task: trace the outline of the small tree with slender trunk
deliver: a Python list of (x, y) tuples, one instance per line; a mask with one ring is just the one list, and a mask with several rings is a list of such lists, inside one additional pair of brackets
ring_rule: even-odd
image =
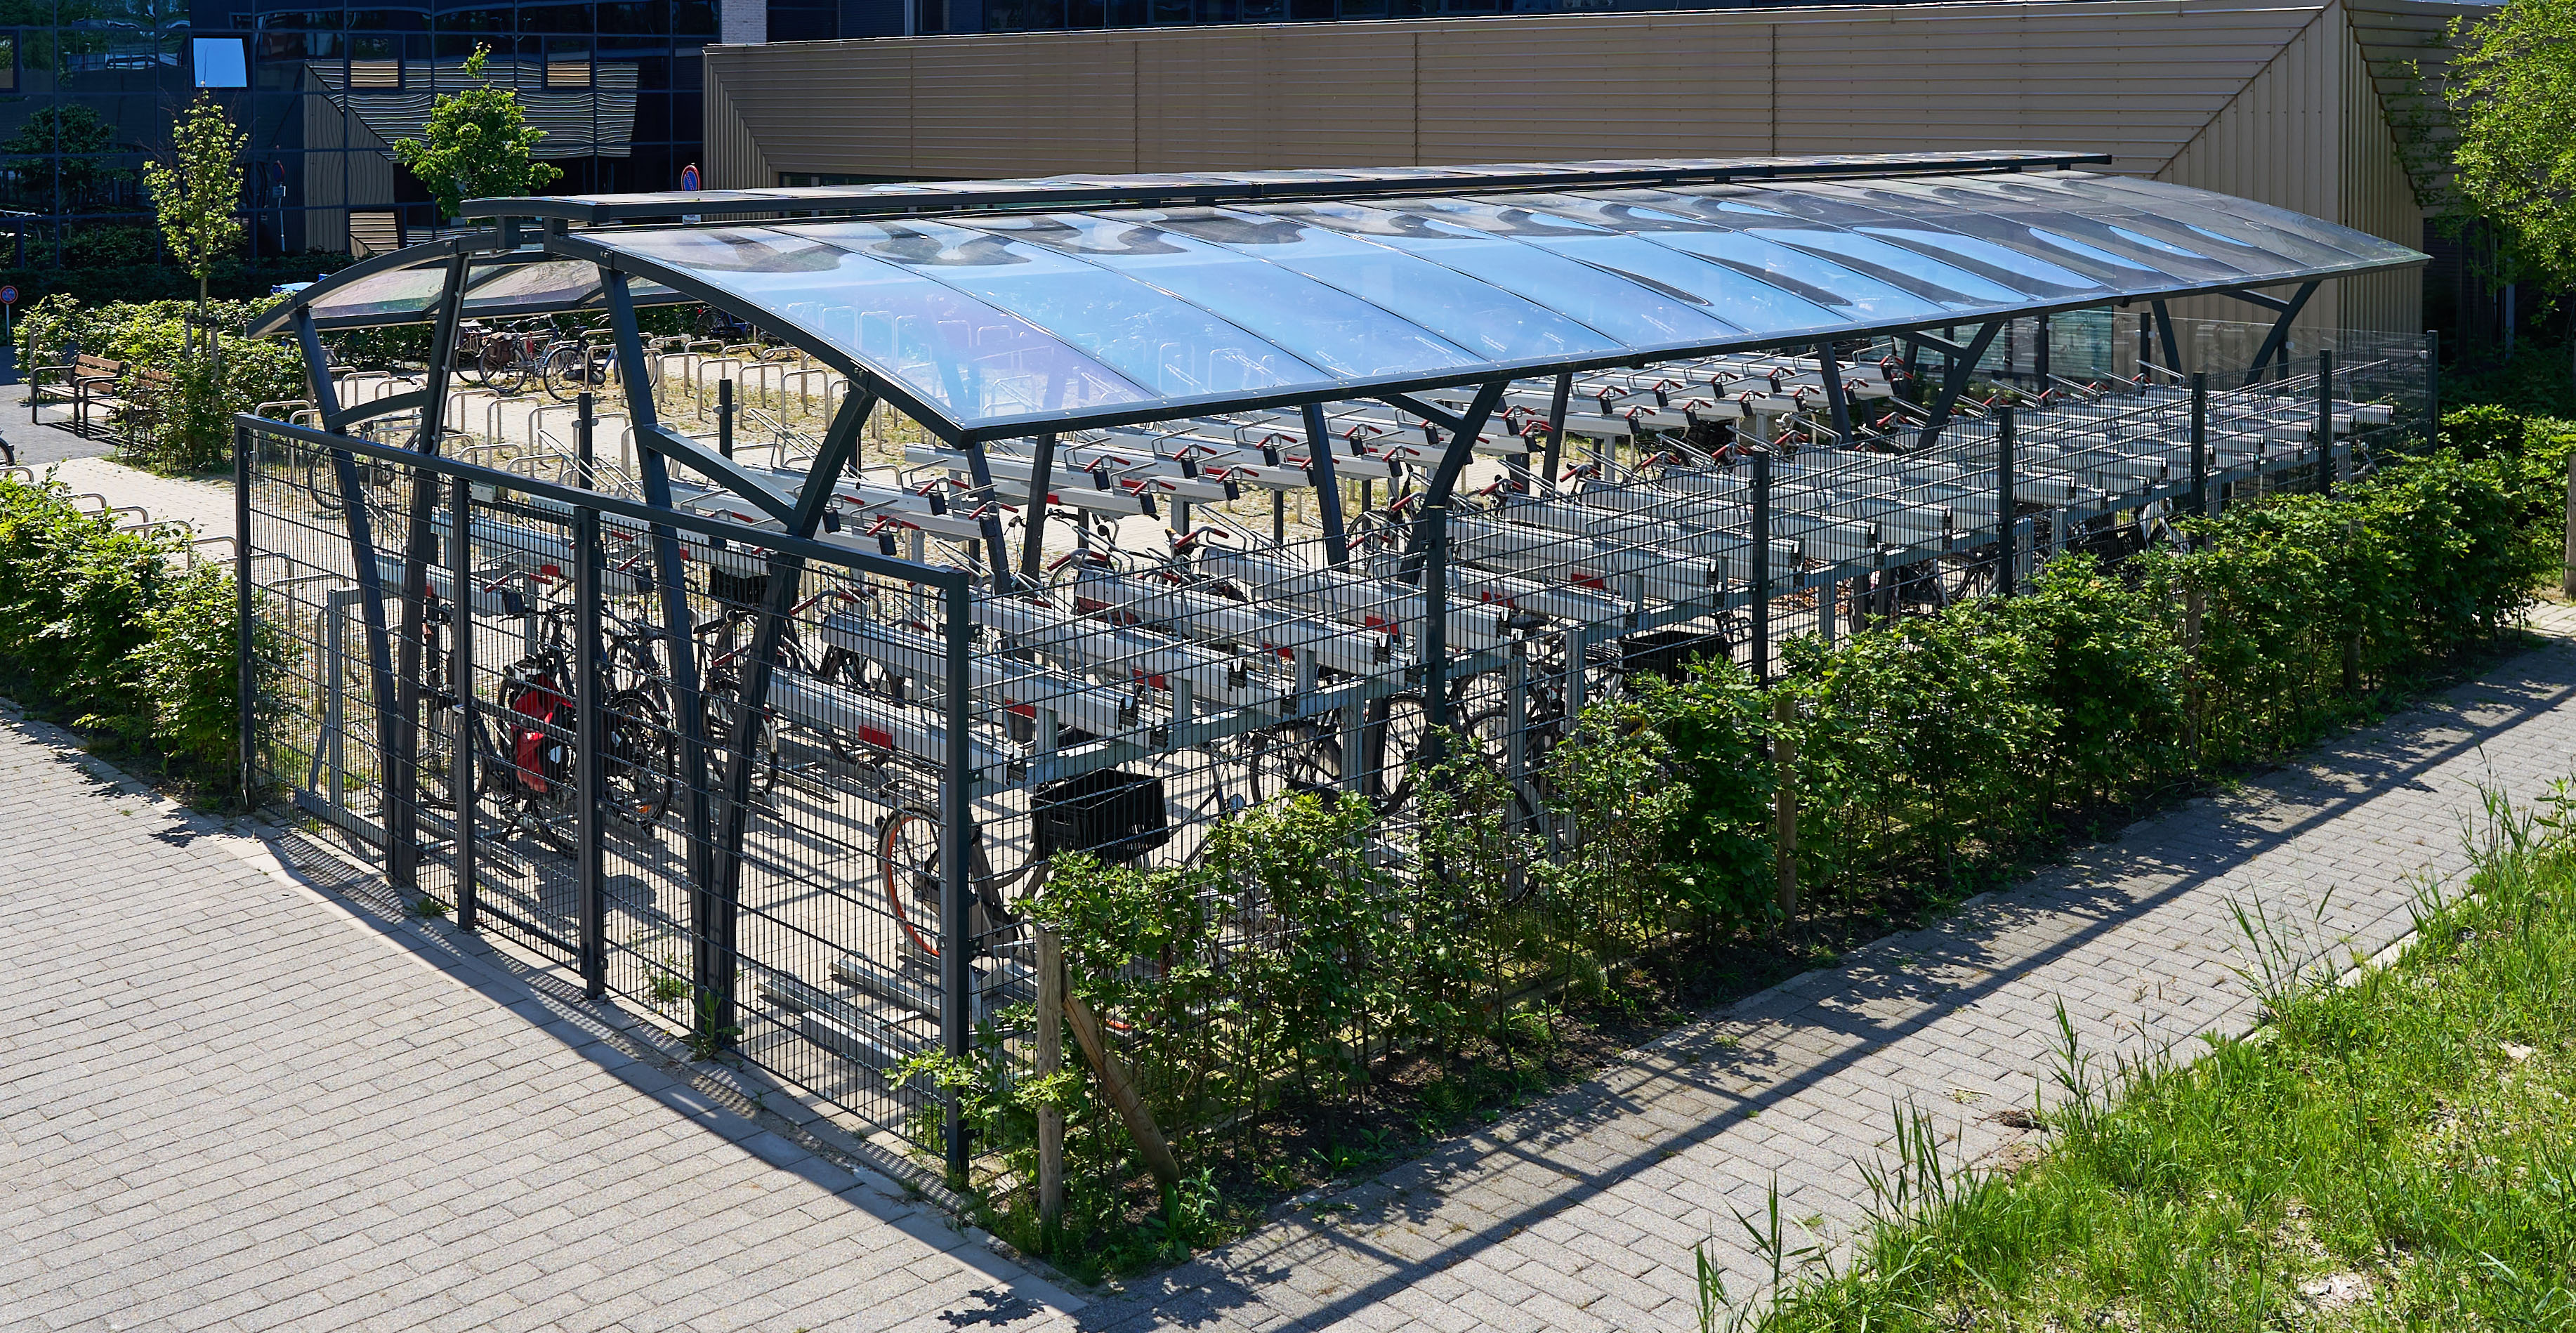
[(170, 255), (198, 281), (198, 325), (203, 328), (211, 270), (216, 260), (242, 243), (244, 231), (238, 212), (243, 186), (242, 156), (247, 142), (211, 93), (202, 93), (174, 124), (171, 161), (146, 165), (143, 175)]
[[(394, 157), (420, 179), (436, 203), (442, 221), (454, 218), (466, 198), (529, 195), (563, 175), (560, 169), (534, 158), (534, 150), (546, 132), (530, 128), (513, 90), (482, 82), (478, 86), (436, 98), (421, 138), (403, 138), (394, 143)], [(467, 77), (482, 81), (488, 47), (478, 46), (463, 66)]]

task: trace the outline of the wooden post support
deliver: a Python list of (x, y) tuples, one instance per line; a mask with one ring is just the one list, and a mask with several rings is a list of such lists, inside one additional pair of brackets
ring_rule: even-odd
[(1797, 801), (1795, 766), (1798, 751), (1795, 738), (1786, 725), (1794, 720), (1794, 703), (1786, 690), (1773, 694), (1773, 719), (1779, 726), (1773, 740), (1775, 780), (1775, 847), (1778, 907), (1784, 921), (1795, 915), (1799, 907)]
[(2566, 513), (2565, 566), (2563, 577), (2563, 591), (2569, 597), (2576, 598), (2576, 454), (2571, 454), (2569, 461), (2568, 494)]
[[(1065, 990), (1060, 939), (1052, 929), (1041, 926), (1035, 928), (1038, 980), (1036, 1026), (1035, 1075), (1042, 1080), (1057, 1074), (1061, 1068), (1065, 1001)], [(1064, 1121), (1062, 1108), (1049, 1105), (1037, 1108), (1038, 1172), (1038, 1207), (1042, 1234), (1052, 1247), (1064, 1200), (1063, 1151)]]
[(1099, 1024), (1086, 1005), (1068, 986), (1063, 996), (1066, 1014), (1078, 1040), (1146, 1163), (1162, 1186), (1175, 1189), (1180, 1181), (1180, 1170), (1169, 1146), (1129, 1078), (1107, 1050)]

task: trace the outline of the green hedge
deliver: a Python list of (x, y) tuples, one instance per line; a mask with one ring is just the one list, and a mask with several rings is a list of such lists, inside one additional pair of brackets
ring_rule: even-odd
[[(26, 704), (123, 745), (159, 753), (192, 782), (228, 791), (233, 787), (239, 734), (235, 624), (235, 585), (228, 566), (182, 567), (183, 539), (163, 532), (118, 532), (106, 517), (82, 513), (58, 483), (29, 484), (0, 478), (0, 686)], [(259, 643), (263, 690), (272, 690), (284, 674), (287, 645), (281, 631), (263, 622)]]
[[(1784, 645), (1783, 678), (1767, 693), (1723, 660), (1593, 707), (1544, 761), (1552, 805), (1578, 852), (1554, 861), (1506, 826), (1507, 791), (1489, 765), (1456, 759), (1434, 778), (1401, 832), (1381, 827), (1362, 800), (1297, 797), (1221, 821), (1188, 867), (1147, 871), (1066, 857), (1030, 912), (1061, 935), (1075, 992), (1126, 1036), (1121, 1055), (1191, 1172), (1220, 1161), (1217, 1127), (1366, 1094), (1365, 1050), (1508, 1050), (1513, 1022), (1507, 997), (1551, 985), (1615, 1001), (1610, 971), (1646, 949), (1679, 945), (1683, 955), (1775, 924), (1774, 744), (1795, 740), (1801, 879), (1811, 900), (1847, 904), (1956, 899), (2091, 825), (2112, 824), (2234, 766), (2275, 756), (2374, 710), (2510, 627), (2556, 562), (2572, 426), (2473, 408), (2448, 417), (2442, 449), (2398, 461), (2334, 494), (2252, 499), (2187, 528), (2196, 549), (2151, 551), (2112, 568), (2072, 553), (2049, 562), (2022, 596), (1966, 603), (1824, 644), (1810, 637)], [(1065, 1106), (1076, 1187), (1062, 1234), (1038, 1237), (1024, 1197), (995, 1199), (996, 1226), (1083, 1269), (1133, 1262), (1138, 1235), (1161, 1245), (1213, 1206), (1182, 1191), (1142, 1233), (1121, 1224), (1138, 1205), (1123, 1126), (1064, 1079), (1005, 1092), (997, 1065), (923, 1060), (918, 1070), (967, 1091), (984, 1142), (1027, 1172), (1037, 1106)]]

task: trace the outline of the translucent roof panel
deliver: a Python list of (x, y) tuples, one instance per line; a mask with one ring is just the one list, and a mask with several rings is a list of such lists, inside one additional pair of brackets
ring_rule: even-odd
[[(590, 307), (599, 300), (598, 266), (615, 267), (656, 297), (709, 301), (882, 386), (903, 408), (952, 441), (1364, 395), (1987, 320), (2122, 301), (2269, 287), (2422, 262), (2417, 252), (2346, 228), (2202, 190), (2070, 170), (1854, 172), (1836, 178), (1686, 179), (1695, 163), (1614, 162), (1058, 179), (1052, 189), (1182, 197), (1194, 182), (1353, 193), (1146, 206), (951, 208), (940, 215), (602, 227), (549, 234), (543, 250), (475, 262), (468, 311)], [(417, 264), (325, 282), (300, 297), (326, 323), (417, 321), (435, 307), (447, 257), (425, 252)], [(1432, 181), (1437, 190), (1402, 195), (1355, 186)], [(946, 185), (904, 186), (917, 202)], [(954, 188), (989, 205), (974, 181)]]

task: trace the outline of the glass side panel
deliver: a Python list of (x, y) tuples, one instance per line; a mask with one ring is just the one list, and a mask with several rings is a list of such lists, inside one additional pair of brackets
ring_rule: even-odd
[(1151, 401), (1155, 395), (1025, 320), (908, 270), (799, 235), (762, 228), (719, 228), (688, 231), (623, 233), (617, 248), (667, 264), (749, 303), (741, 311), (775, 310), (893, 380), (960, 425), (993, 418)]
[(1620, 349), (1620, 342), (1521, 297), (1425, 260), (1295, 219), (1223, 209), (1179, 209), (1103, 215), (1109, 217), (1128, 216), (1296, 272), (1365, 300), (1489, 361), (1516, 361), (1595, 354)]
[(1727, 338), (1741, 330), (1715, 317), (1698, 298), (1639, 284), (1540, 247), (1476, 230), (1450, 218), (1413, 211), (1328, 204), (1271, 206), (1248, 211), (1309, 221), (1420, 257), (1518, 295), (1631, 346), (1702, 344)]
[(402, 322), (402, 317), (421, 317), (433, 308), (444, 289), (447, 272), (444, 256), (429, 261), (426, 267), (400, 269), (364, 277), (314, 302), (309, 308), (317, 321), (381, 317), (388, 322)]
[(1181, 397), (1327, 382), (1327, 374), (1238, 327), (1151, 286), (1050, 249), (967, 227), (926, 222), (838, 223), (800, 228), (799, 233), (900, 265), (1026, 319), (1160, 395)]
[(977, 228), (1045, 246), (1150, 284), (1209, 311), (1334, 375), (1348, 378), (1407, 375), (1473, 366), (1483, 359), (1348, 293), (1259, 260), (1131, 219), (1070, 214), (980, 219)]
[(595, 264), (568, 260), (538, 262), (475, 271), (464, 307), (467, 315), (488, 308), (573, 310), (597, 297), (602, 289)]

